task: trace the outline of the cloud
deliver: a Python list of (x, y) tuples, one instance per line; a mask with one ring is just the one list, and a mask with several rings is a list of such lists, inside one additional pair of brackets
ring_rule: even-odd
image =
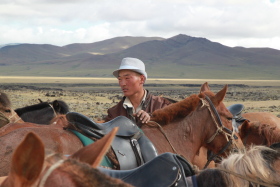
[(126, 0), (62, 0), (58, 1), (54, 0), (13, 0), (9, 1), (1, 0), (0, 5), (0, 39), (1, 43), (48, 43), (56, 45), (66, 45), (72, 43), (88, 43), (120, 36), (157, 36), (167, 38), (181, 33), (197, 37), (204, 37), (213, 41), (219, 42), (225, 45), (236, 46), (255, 47), (268, 46), (280, 49), (279, 37), (280, 27), (278, 21), (280, 14), (280, 5), (279, 1), (273, 0), (230, 0), (226, 1), (220, 0), (210, 0), (206, 2), (199, 0), (136, 0), (132, 1)]

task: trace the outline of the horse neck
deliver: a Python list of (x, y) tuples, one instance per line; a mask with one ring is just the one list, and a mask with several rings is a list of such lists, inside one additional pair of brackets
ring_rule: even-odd
[[(43, 172), (40, 178), (39, 186), (51, 187), (56, 186), (66, 186), (73, 187), (82, 186), (86, 187), (97, 186), (113, 186), (127, 187), (131, 187), (130, 185), (118, 179), (112, 178), (101, 173), (98, 169), (90, 167), (91, 166), (72, 159), (68, 159), (66, 160), (60, 160), (49, 167)], [(63, 177), (63, 180), (60, 178)]]
[[(203, 142), (206, 138), (205, 129), (204, 124), (206, 124), (208, 119), (201, 117), (202, 116), (209, 115), (205, 112), (209, 112), (205, 109), (203, 110), (197, 110), (193, 112), (184, 118), (179, 121), (175, 121), (168, 124), (162, 126), (163, 130), (167, 137), (167, 140), (164, 136), (163, 133), (161, 133), (159, 129), (157, 129), (145, 126), (142, 128), (144, 132), (150, 139), (158, 150), (159, 154), (166, 152), (173, 152), (181, 155), (191, 162), (193, 162), (194, 157), (198, 152), (200, 148), (203, 144)], [(176, 152), (172, 149), (171, 144), (175, 148)], [(167, 142), (170, 141), (170, 144)]]

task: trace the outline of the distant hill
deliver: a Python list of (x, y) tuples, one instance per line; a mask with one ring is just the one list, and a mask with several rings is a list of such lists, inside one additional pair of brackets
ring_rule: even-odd
[(7, 46), (0, 49), (0, 75), (7, 75), (69, 76), (112, 77), (112, 71), (118, 67), (123, 57), (135, 57), (140, 59), (145, 62), (147, 70), (148, 77), (161, 78), (178, 78), (245, 79), (280, 79), (280, 50), (268, 48), (257, 48), (229, 47), (216, 42), (213, 42), (205, 38), (192, 37), (186, 35), (180, 34), (173, 37), (165, 39), (158, 37), (119, 37), (89, 44), (71, 44), (66, 46), (60, 47), (52, 45), (24, 44), (13, 46)]

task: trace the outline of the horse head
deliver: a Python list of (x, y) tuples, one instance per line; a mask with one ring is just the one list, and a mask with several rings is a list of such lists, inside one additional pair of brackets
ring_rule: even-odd
[(264, 145), (269, 146), (273, 144), (274, 143), (280, 142), (280, 131), (277, 125), (273, 124), (262, 123), (259, 121), (250, 121), (250, 122), (246, 120), (243, 123), (239, 128), (240, 133), (239, 133), (241, 138), (243, 142), (247, 147), (254, 144), (255, 145)]
[(157, 149), (159, 154), (165, 152), (173, 152), (182, 155), (191, 162), (193, 162), (195, 155), (199, 155), (199, 151), (202, 146), (215, 153), (213, 156), (219, 155), (223, 153), (228, 153), (236, 147), (240, 148), (244, 147), (241, 140), (233, 130), (232, 120), (233, 116), (223, 103), (227, 89), (227, 85), (215, 95), (211, 90), (206, 82), (201, 87), (199, 94), (194, 94), (178, 102), (157, 110), (152, 113), (151, 120), (148, 124), (143, 124), (142, 129), (146, 135), (153, 143)]
[(9, 98), (8, 95), (2, 92), (0, 92), (0, 128), (9, 123), (23, 122), (22, 120), (17, 114), (11, 107), (11, 103)]
[(68, 106), (64, 101), (60, 100), (55, 100), (51, 103), (50, 103), (53, 107), (55, 112), (57, 113), (55, 114), (65, 114), (69, 112), (69, 108)]
[(36, 186), (42, 186), (46, 187), (51, 186), (67, 186), (71, 187), (82, 186), (98, 186), (105, 184), (109, 186), (113, 184), (120, 184), (120, 186), (130, 186), (119, 180), (111, 178), (100, 172), (96, 168), (100, 163), (104, 155), (107, 151), (118, 129), (116, 128), (101, 139), (81, 149), (66, 159), (63, 155), (56, 154), (52, 154), (46, 157), (45, 156), (44, 145), (38, 136), (32, 132), (27, 134), (25, 138), (15, 151), (13, 155), (11, 169), (9, 174), (3, 182), (1, 186), (9, 187), (14, 186), (23, 186), (27, 187)]
[(210, 115), (212, 119), (212, 123), (215, 126), (209, 124), (207, 128), (209, 129), (209, 133), (204, 144), (204, 146), (215, 153), (213, 157), (221, 155), (229, 154), (231, 150), (238, 149), (243, 149), (244, 147), (240, 137), (234, 130), (232, 120), (233, 117), (231, 113), (225, 106), (223, 102), (227, 91), (227, 85), (224, 86), (224, 88), (215, 94), (211, 91), (207, 82), (201, 86), (200, 92), (200, 96), (202, 104), (201, 107), (205, 106), (209, 111)]

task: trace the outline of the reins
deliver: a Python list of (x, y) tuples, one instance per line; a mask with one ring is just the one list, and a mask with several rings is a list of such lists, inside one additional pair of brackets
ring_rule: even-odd
[(173, 150), (174, 153), (178, 154), (174, 147), (171, 143), (166, 134), (161, 126), (161, 125), (154, 121), (149, 121), (149, 123), (153, 123), (157, 125), (155, 126), (158, 126), (161, 132), (164, 136)]
[(48, 178), (54, 170), (60, 166), (65, 160), (59, 160), (59, 161), (52, 165), (45, 173), (42, 177), (42, 178), (39, 182), (39, 183), (38, 187), (44, 187), (45, 184)]

